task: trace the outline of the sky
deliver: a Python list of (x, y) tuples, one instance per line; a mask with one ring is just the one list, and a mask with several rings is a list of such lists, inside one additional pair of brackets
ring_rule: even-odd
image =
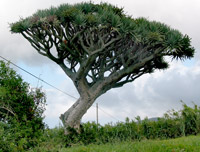
[[(126, 85), (120, 88), (112, 89), (105, 94), (99, 97), (97, 100), (84, 116), (81, 122), (96, 121), (96, 102), (99, 106), (99, 123), (102, 124), (113, 122), (124, 121), (126, 117), (134, 120), (136, 116), (140, 116), (141, 118), (150, 117), (161, 117), (166, 112), (171, 109), (180, 110), (182, 107), (180, 100), (182, 100), (191, 107), (194, 103), (200, 106), (200, 42), (200, 1), (198, 0), (113, 0), (109, 0), (105, 1), (93, 0), (94, 3), (107, 2), (119, 7), (123, 7), (126, 13), (134, 18), (140, 17), (144, 17), (150, 20), (155, 20), (164, 23), (181, 32), (190, 36), (193, 45), (196, 51), (195, 56), (192, 60), (186, 60), (185, 62), (177, 61), (171, 61), (169, 69), (162, 71), (156, 71), (152, 74), (146, 74), (137, 79), (133, 82)], [(11, 34), (9, 28), (9, 24), (31, 15), (39, 9), (46, 9), (52, 6), (58, 6), (64, 3), (68, 3), (72, 4), (82, 2), (81, 0), (0, 0), (0, 55), (11, 61), (49, 83), (69, 94), (77, 98), (79, 97), (75, 87), (71, 81), (57, 65), (52, 61), (38, 54), (24, 38), (18, 34)], [(31, 87), (42, 87), (47, 97), (47, 104), (45, 114), (45, 121), (50, 128), (61, 125), (61, 121), (59, 119), (60, 114), (64, 113), (76, 100), (51, 87), (20, 70), (14, 67), (13, 67), (23, 78), (26, 82), (30, 83)]]

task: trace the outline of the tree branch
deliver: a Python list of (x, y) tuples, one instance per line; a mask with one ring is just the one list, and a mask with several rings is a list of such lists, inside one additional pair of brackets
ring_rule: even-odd
[[(101, 94), (104, 93), (110, 89), (117, 86), (118, 85), (124, 85), (126, 83), (133, 81), (135, 79), (143, 74), (144, 73), (139, 74), (134, 78), (132, 78), (133, 80), (127, 80), (123, 81), (120, 83), (120, 80), (124, 77), (131, 74), (135, 71), (140, 71), (140, 69), (144, 67), (144, 65), (154, 59), (156, 54), (162, 51), (160, 50), (162, 49), (157, 49), (154, 53), (146, 57), (144, 56), (145, 57), (141, 60), (137, 62), (139, 63), (134, 63), (134, 66), (130, 66), (122, 69), (116, 72), (111, 74), (107, 77), (106, 77), (102, 80), (98, 80), (92, 87), (91, 85), (91, 90), (95, 90), (95, 92), (101, 92)], [(115, 83), (119, 82), (118, 84)]]
[(120, 37), (116, 38), (115, 38), (111, 40), (105, 44), (103, 43), (101, 47), (101, 48), (98, 49), (92, 52), (91, 55), (96, 54), (102, 51), (107, 47), (110, 46), (110, 45), (118, 40), (120, 40)]
[[(25, 37), (24, 38), (28, 40), (31, 44), (38, 52), (40, 54), (44, 56), (48, 56), (46, 55), (46, 51), (45, 53), (41, 52), (41, 48), (40, 44), (36, 41), (34, 41), (34, 40), (27, 36), (26, 35), (26, 34), (22, 32), (21, 34)], [(44, 50), (43, 48), (42, 50)]]
[(3, 109), (10, 113), (14, 116), (15, 116), (15, 114), (12, 110), (7, 107), (3, 106), (0, 106), (0, 109)]
[(59, 65), (63, 70), (66, 74), (68, 76), (74, 81), (75, 79), (75, 75), (77, 74), (74, 73), (66, 66), (65, 65), (63, 62), (60, 62)]

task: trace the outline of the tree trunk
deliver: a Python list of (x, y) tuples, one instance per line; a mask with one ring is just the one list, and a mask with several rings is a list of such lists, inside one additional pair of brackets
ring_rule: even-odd
[(79, 133), (80, 129), (80, 122), (82, 117), (92, 105), (94, 103), (95, 99), (96, 98), (84, 97), (80, 97), (64, 114), (61, 114), (60, 119), (61, 119), (63, 124), (65, 128), (65, 134), (69, 134), (68, 129), (69, 127), (72, 128), (76, 129)]

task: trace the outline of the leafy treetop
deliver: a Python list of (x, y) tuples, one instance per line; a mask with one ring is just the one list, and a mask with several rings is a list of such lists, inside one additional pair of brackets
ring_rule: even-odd
[[(39, 10), (31, 16), (21, 20), (15, 23), (11, 24), (11, 31), (14, 33), (19, 33), (23, 35), (39, 53), (50, 58), (62, 67), (67, 75), (75, 82), (83, 77), (87, 77), (87, 83), (90, 87), (99, 82), (100, 84), (104, 79), (111, 87), (102, 88), (104, 92), (113, 87), (119, 87), (128, 82), (132, 81), (136, 78), (145, 73), (149, 73), (156, 69), (164, 69), (168, 67), (168, 63), (164, 60), (163, 56), (170, 56), (177, 59), (184, 59), (193, 57), (194, 53), (194, 49), (190, 44), (190, 39), (187, 35), (183, 35), (177, 30), (173, 29), (166, 25), (155, 21), (149, 21), (144, 18), (137, 18), (135, 19), (125, 14), (122, 8), (119, 8), (109, 4), (103, 3), (99, 4), (87, 3), (81, 3), (73, 5), (65, 4), (45, 10)], [(49, 50), (55, 47), (58, 55), (54, 54)], [(108, 76), (112, 81), (107, 80)]]

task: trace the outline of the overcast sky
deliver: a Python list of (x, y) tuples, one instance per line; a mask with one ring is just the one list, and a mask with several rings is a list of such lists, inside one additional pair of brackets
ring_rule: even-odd
[[(126, 117), (133, 119), (137, 116), (146, 117), (156, 117), (161, 116), (168, 110), (173, 109), (180, 109), (181, 105), (180, 100), (182, 100), (187, 104), (191, 106), (193, 102), (200, 106), (200, 36), (200, 0), (114, 0), (107, 0), (107, 2), (124, 8), (125, 12), (135, 18), (140, 17), (145, 17), (149, 19), (159, 21), (168, 24), (173, 28), (178, 29), (184, 34), (188, 34), (192, 39), (192, 44), (196, 50), (195, 58), (190, 61), (180, 62), (175, 61), (170, 64), (170, 68), (164, 71), (157, 71), (151, 75), (147, 74), (142, 76), (133, 82), (126, 85), (120, 88), (111, 90), (97, 99), (100, 108), (99, 111), (99, 121), (102, 125), (108, 122), (124, 121)], [(9, 23), (15, 22), (22, 18), (28, 17), (34, 13), (39, 9), (45, 9), (53, 6), (57, 6), (64, 3), (69, 3), (73, 4), (79, 2), (83, 2), (80, 0), (0, 0), (0, 55), (8, 59), (44, 80), (73, 96), (79, 97), (78, 93), (70, 80), (56, 64), (37, 53), (31, 46), (21, 35), (15, 34), (11, 34), (9, 30)], [(76, 100), (41, 82), (20, 70), (16, 69), (23, 77), (25, 81), (29, 82), (32, 87), (42, 86), (47, 96), (47, 105), (45, 113), (45, 122), (51, 127), (58, 126), (60, 122), (59, 118), (60, 114), (66, 111)], [(96, 120), (95, 103), (85, 115), (82, 120), (83, 122)], [(101, 1), (97, 0), (92, 2), (98, 3)]]

